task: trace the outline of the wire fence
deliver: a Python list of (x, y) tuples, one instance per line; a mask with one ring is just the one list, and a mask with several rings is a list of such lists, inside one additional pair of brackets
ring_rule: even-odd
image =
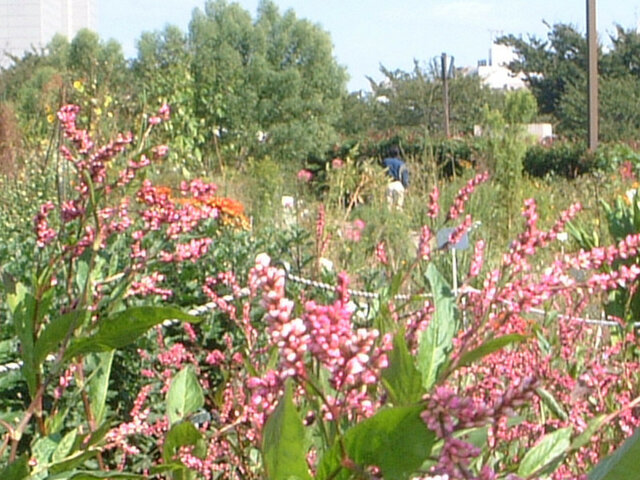
[[(331, 284), (310, 279), (290, 273), (286, 265), (281, 265), (280, 268), (284, 271), (286, 279), (289, 281), (310, 287), (332, 292), (336, 291), (337, 287)], [(598, 319), (569, 316), (559, 313), (558, 318), (571, 320), (601, 327), (622, 328), (622, 326), (619, 322), (611, 320), (606, 320), (606, 316), (603, 311), (602, 318)], [(210, 302), (191, 308), (187, 313), (194, 316), (202, 315), (211, 311), (215, 310), (217, 306), (216, 302)], [(368, 300), (378, 300), (381, 296), (379, 293), (352, 289), (346, 289), (351, 296), (362, 298)], [(18, 370), (22, 367), (22, 361), (17, 361), (0, 365), (0, 374)], [(242, 298), (249, 295), (249, 290), (246, 288), (240, 290), (240, 295), (227, 295), (220, 298), (226, 302), (230, 302), (238, 298)], [(534, 308), (530, 308), (525, 312), (542, 316), (546, 316), (549, 312), (542, 309)], [(409, 301), (417, 295), (398, 294), (393, 297), (396, 300)], [(162, 325), (167, 328), (180, 322), (173, 320), (167, 320)], [(480, 293), (480, 290), (468, 288), (464, 292), (469, 292)], [(433, 295), (427, 294), (421, 294), (416, 297), (425, 298), (429, 298)], [(50, 354), (46, 361), (53, 361), (56, 357)], [(640, 328), (640, 322), (634, 322), (634, 328)]]

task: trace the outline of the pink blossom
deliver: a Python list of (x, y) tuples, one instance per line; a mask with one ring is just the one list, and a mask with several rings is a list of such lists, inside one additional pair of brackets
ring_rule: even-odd
[(427, 261), (430, 259), (432, 246), (433, 234), (430, 228), (426, 225), (421, 228), (421, 232), (418, 245), (418, 257), (422, 260)]
[(384, 265), (388, 265), (388, 259), (386, 251), (385, 243), (383, 242), (379, 242), (376, 246), (375, 254), (376, 258), (380, 263)]
[(468, 181), (466, 185), (458, 192), (450, 208), (447, 218), (449, 220), (455, 219), (464, 211), (465, 205), (472, 193), (478, 185), (487, 181), (489, 177), (488, 173), (486, 172), (476, 175), (475, 177)]
[(56, 231), (49, 226), (48, 221), (48, 214), (55, 208), (53, 202), (49, 201), (41, 205), (39, 212), (35, 217), (34, 221), (37, 237), (36, 243), (39, 248), (43, 248), (50, 243), (57, 235)]
[(298, 171), (297, 176), (298, 180), (307, 183), (313, 178), (313, 174), (310, 170), (302, 169)]
[(429, 204), (427, 214), (428, 217), (432, 218), (436, 218), (439, 213), (439, 195), (440, 193), (437, 184), (429, 195)]

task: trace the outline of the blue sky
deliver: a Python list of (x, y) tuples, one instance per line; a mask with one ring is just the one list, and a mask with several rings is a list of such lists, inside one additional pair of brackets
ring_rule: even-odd
[[(346, 67), (351, 78), (348, 85), (350, 90), (368, 89), (367, 75), (380, 81), (379, 65), (390, 69), (412, 70), (414, 58), (424, 65), (444, 52), (455, 57), (456, 66), (473, 66), (478, 60), (487, 58), (492, 36), (498, 33), (535, 36), (545, 38), (548, 30), (543, 22), (572, 24), (581, 31), (585, 30), (586, 0), (295, 0), (274, 0), (282, 12), (290, 8), (294, 10), (299, 18), (305, 18), (317, 24), (330, 33), (334, 46), (334, 54), (340, 64)], [(193, 8), (202, 8), (206, 0), (98, 0), (98, 30), (103, 39), (113, 38), (119, 41), (128, 57), (136, 56), (135, 42), (143, 31), (161, 30), (166, 24), (174, 24), (186, 32)], [(597, 0), (597, 25), (601, 42), (606, 45), (617, 23), (627, 29), (636, 27), (640, 18), (640, 0)], [(259, 0), (238, 0), (240, 4), (255, 17)]]

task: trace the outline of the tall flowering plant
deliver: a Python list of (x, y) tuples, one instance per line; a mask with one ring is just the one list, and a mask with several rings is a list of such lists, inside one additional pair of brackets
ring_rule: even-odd
[[(151, 435), (165, 445), (155, 471), (193, 471), (203, 478), (312, 478), (463, 478), (470, 479), (579, 478), (638, 427), (637, 339), (631, 332), (612, 344), (596, 337), (596, 328), (580, 317), (595, 296), (636, 280), (640, 271), (627, 266), (602, 275), (599, 267), (637, 250), (638, 235), (627, 236), (619, 245), (558, 256), (550, 266), (539, 270), (535, 263), (535, 254), (552, 243), (581, 209), (578, 204), (566, 210), (549, 230), (539, 229), (535, 202), (527, 200), (523, 213), (526, 224), (495, 269), (484, 268), (485, 240), (476, 242), (469, 272), (457, 292), (452, 291), (432, 260), (443, 252), (433, 246), (431, 230), (425, 227), (413, 266), (423, 270), (428, 293), (417, 304), (392, 295), (385, 296), (374, 327), (355, 323), (347, 274), (338, 275), (334, 301), (323, 305), (304, 293), (299, 299), (287, 296), (287, 273), (264, 254), (259, 254), (243, 288), (231, 272), (207, 279), (204, 289), (223, 317), (238, 329), (236, 335), (226, 334), (224, 344), (194, 365), (190, 388), (180, 387), (183, 394), (194, 399), (181, 414), (169, 416), (162, 428), (151, 428), (150, 418), (165, 409), (147, 402), (147, 390), (142, 390), (134, 430), (128, 422), (113, 430), (110, 446), (129, 456), (136, 455), (136, 435)], [(455, 216), (449, 212), (447, 221), (454, 221), (464, 213), (469, 193), (487, 177), (481, 176), (471, 181), (456, 198)], [(454, 245), (471, 223), (465, 215), (446, 245)], [(201, 405), (208, 406), (204, 424), (192, 419)], [(568, 273), (577, 267), (594, 274), (575, 278)], [(169, 394), (178, 387), (176, 377), (165, 386)], [(213, 371), (222, 372), (222, 381), (211, 382)], [(216, 393), (206, 401), (201, 395), (210, 388)], [(148, 378), (170, 378), (156, 370)], [(430, 206), (430, 212), (448, 211)]]
[[(31, 280), (8, 285), (9, 323), (19, 344), (18, 360), (25, 387), (23, 411), (16, 411), (1, 421), (3, 441), (0, 445), (0, 460), (6, 467), (1, 476), (10, 478), (43, 477), (62, 471), (73, 472), (88, 462), (94, 462), (98, 469), (107, 470), (113, 467), (108, 448), (114, 435), (109, 429), (116, 404), (110, 403), (115, 351), (129, 346), (154, 327), (170, 320), (184, 322), (186, 331), (191, 333), (188, 323), (200, 320), (166, 304), (174, 299), (176, 285), (168, 281), (185, 264), (194, 263), (207, 254), (213, 242), (210, 234), (228, 224), (238, 228), (245, 228), (248, 223), (237, 201), (216, 197), (216, 186), (199, 180), (184, 183), (176, 190), (154, 185), (142, 173), (147, 166), (164, 158), (169, 147), (150, 143), (153, 127), (169, 119), (170, 109), (166, 104), (149, 118), (147, 127), (137, 139), (130, 133), (119, 134), (114, 140), (103, 146), (96, 145), (87, 131), (78, 125), (79, 107), (67, 104), (57, 114), (65, 141), (60, 148), (60, 154), (74, 172), (71, 182), (72, 193), (58, 203), (46, 202), (39, 209), (34, 219), (37, 252)], [(140, 400), (134, 407), (134, 422), (145, 416)]]
[[(265, 254), (258, 255), (246, 278), (228, 269), (205, 275), (198, 284), (214, 312), (210, 317), (221, 335), (213, 342), (203, 336), (203, 325), (178, 309), (158, 305), (175, 299), (184, 266), (205, 267), (218, 238), (210, 234), (231, 215), (242, 228), (242, 213), (235, 202), (215, 199), (216, 186), (202, 181), (185, 182), (176, 190), (138, 177), (142, 168), (166, 153), (166, 147), (146, 147), (146, 133), (132, 152), (133, 136), (124, 134), (100, 149), (76, 123), (77, 108), (65, 106), (59, 115), (68, 144), (61, 152), (76, 169), (75, 195), (58, 205), (45, 203), (34, 220), (41, 260), (33, 284), (18, 284), (8, 298), (13, 322), (21, 347), (22, 374), (27, 387), (27, 408), (0, 424), (6, 430), (0, 456), (7, 464), (0, 477), (134, 478), (138, 476), (257, 479), (434, 478), (490, 479), (579, 478), (638, 427), (637, 337), (631, 329), (611, 342), (581, 316), (599, 295), (636, 282), (640, 268), (618, 260), (637, 253), (640, 235), (627, 235), (615, 245), (557, 255), (551, 264), (541, 267), (535, 257), (541, 249), (549, 248), (580, 210), (579, 204), (567, 209), (549, 230), (540, 229), (535, 201), (524, 203), (524, 227), (495, 268), (484, 265), (488, 241), (477, 240), (470, 267), (458, 288), (452, 289), (436, 265), (440, 254), (455, 246), (474, 223), (466, 201), (487, 176), (477, 175), (460, 191), (450, 209), (439, 207), (439, 191), (432, 192), (427, 215), (434, 223), (439, 217), (454, 226), (447, 241), (438, 247), (431, 227), (422, 227), (414, 262), (393, 277), (388, 288), (375, 297), (379, 306), (370, 325), (357, 321), (347, 273), (337, 275), (333, 301), (320, 302), (310, 292), (291, 296), (286, 271)], [(114, 381), (114, 351), (135, 347), (138, 388), (124, 418), (115, 416), (111, 385)], [(375, 251), (382, 268), (389, 268), (383, 243)], [(149, 129), (169, 115), (165, 107), (150, 122)], [(172, 320), (184, 320), (178, 336)], [(408, 300), (399, 291), (418, 292)], [(113, 169), (114, 162), (125, 159), (126, 165)], [(324, 218), (318, 220), (319, 237)]]

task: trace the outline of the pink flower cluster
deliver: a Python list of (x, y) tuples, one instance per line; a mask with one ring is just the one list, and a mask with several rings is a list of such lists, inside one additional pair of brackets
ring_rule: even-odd
[(330, 384), (336, 393), (326, 397), (325, 418), (335, 421), (345, 415), (369, 416), (374, 412), (377, 402), (361, 387), (374, 384), (379, 380), (379, 371), (387, 366), (386, 350), (390, 349), (390, 339), (386, 338), (378, 347), (379, 332), (374, 329), (354, 329), (351, 319), (353, 312), (350, 306), (347, 288), (348, 278), (345, 273), (338, 276), (337, 298), (333, 304), (323, 305), (311, 300), (305, 302), (302, 318), (292, 318), (293, 302), (284, 296), (285, 279), (283, 270), (270, 266), (270, 258), (263, 253), (257, 257), (255, 266), (250, 272), (250, 284), (252, 292), (263, 291), (262, 304), (267, 311), (267, 327), (272, 343), (280, 351), (280, 380), (290, 376), (298, 378), (303, 382), (308, 378), (308, 361), (314, 360), (328, 371)]
[(364, 221), (360, 219), (357, 219), (344, 225), (343, 232), (344, 238), (348, 240), (356, 243), (360, 241), (362, 237), (362, 234), (366, 225)]
[(149, 118), (149, 125), (157, 125), (164, 121), (168, 121), (170, 117), (170, 109), (169, 105), (165, 103), (161, 107), (158, 112), (158, 115), (154, 115)]
[(446, 220), (451, 220), (456, 218), (464, 211), (466, 203), (477, 186), (487, 181), (489, 177), (488, 172), (476, 175), (475, 177), (468, 181), (466, 185), (458, 192), (451, 206)]
[(465, 233), (471, 228), (472, 224), (472, 218), (470, 215), (466, 215), (465, 218), (461, 224), (455, 227), (449, 237), (448, 245), (453, 246), (457, 245), (462, 239)]
[(313, 173), (311, 171), (304, 169), (302, 169), (298, 171), (297, 175), (297, 179), (302, 182), (306, 183), (310, 182), (313, 177)]
[(154, 272), (149, 275), (143, 277), (138, 281), (134, 281), (129, 289), (128, 294), (129, 296), (136, 295), (140, 296), (157, 295), (166, 300), (173, 295), (172, 289), (162, 288), (157, 285), (165, 280), (165, 275), (158, 272)]
[(431, 257), (432, 249), (432, 244), (434, 237), (432, 230), (426, 225), (421, 227), (421, 231), (418, 244), (418, 258), (425, 261), (429, 261)]
[(388, 257), (387, 255), (385, 243), (381, 241), (376, 245), (375, 254), (377, 261), (379, 262), (383, 265), (388, 265), (389, 263)]
[(39, 248), (43, 248), (50, 243), (51, 243), (56, 236), (56, 231), (49, 226), (48, 219), (48, 215), (55, 207), (53, 203), (49, 201), (41, 205), (39, 212), (34, 218), (34, 222), (37, 238), (36, 243)]
[(439, 199), (440, 193), (437, 184), (429, 195), (429, 203), (428, 207), (427, 216), (431, 218), (435, 218), (438, 216), (440, 209), (439, 203)]

